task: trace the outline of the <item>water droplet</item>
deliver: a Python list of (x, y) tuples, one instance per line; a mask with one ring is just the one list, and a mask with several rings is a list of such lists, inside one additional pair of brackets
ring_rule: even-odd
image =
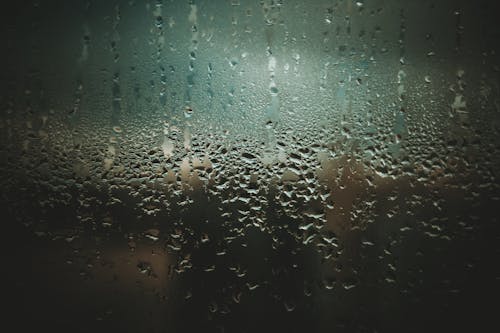
[(192, 116), (193, 112), (193, 111), (192, 107), (188, 106), (187, 105), (184, 109), (184, 115), (186, 118), (190, 118)]
[(296, 304), (292, 301), (285, 301), (284, 304), (285, 308), (287, 312), (291, 312), (295, 310), (296, 306)]
[(323, 284), (325, 288), (329, 290), (333, 289), (336, 283), (336, 279), (332, 277), (333, 278), (327, 278), (323, 280)]

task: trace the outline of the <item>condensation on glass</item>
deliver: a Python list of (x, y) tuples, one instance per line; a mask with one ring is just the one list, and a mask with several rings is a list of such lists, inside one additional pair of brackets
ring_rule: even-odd
[(10, 315), (21, 330), (34, 327), (73, 332), (106, 331), (155, 332), (413, 332), (482, 329), (493, 320), (494, 308), (488, 305), (499, 296), (498, 260), (500, 235), (498, 223), (500, 151), (499, 35), (495, 1), (295, 0), (83, 1), (24, 1), (2, 11), (1, 131), (0, 168), (4, 249), (4, 288), (9, 289)]

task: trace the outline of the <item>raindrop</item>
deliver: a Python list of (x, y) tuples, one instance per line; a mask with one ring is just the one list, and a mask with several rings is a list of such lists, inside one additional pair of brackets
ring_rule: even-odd
[(326, 289), (331, 290), (333, 289), (336, 283), (336, 279), (332, 277), (333, 278), (327, 278), (323, 280), (323, 284)]
[(287, 312), (291, 312), (295, 310), (296, 306), (296, 304), (292, 301), (285, 301), (284, 304), (285, 308)]
[(184, 109), (184, 115), (186, 118), (190, 118), (192, 116), (193, 112), (193, 108), (189, 106), (186, 106)]

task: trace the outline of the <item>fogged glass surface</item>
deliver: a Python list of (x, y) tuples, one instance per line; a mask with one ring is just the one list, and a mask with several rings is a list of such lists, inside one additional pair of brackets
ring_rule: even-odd
[(498, 175), (500, 146), (499, 36), (495, 1), (300, 0), (163, 1), (18, 1), (2, 11), (2, 74), (0, 78), (0, 171), (4, 254), (3, 273), (9, 317), (20, 332), (33, 329), (72, 332), (389, 332), (482, 331), (494, 321), (499, 290), (499, 232), (497, 207), (500, 203)]

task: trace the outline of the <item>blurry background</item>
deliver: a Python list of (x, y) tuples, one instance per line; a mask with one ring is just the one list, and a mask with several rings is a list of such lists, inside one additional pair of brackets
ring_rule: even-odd
[(500, 111), (498, 10), (493, 0), (467, 1), (338, 0), (326, 1), (247, 0), (205, 1), (50, 1), (17, 1), (4, 8), (1, 15), (0, 138), (0, 188), (4, 254), (2, 276), (8, 320), (18, 331), (113, 332), (372, 332), (481, 331), (493, 324), (499, 291), (499, 196)]

